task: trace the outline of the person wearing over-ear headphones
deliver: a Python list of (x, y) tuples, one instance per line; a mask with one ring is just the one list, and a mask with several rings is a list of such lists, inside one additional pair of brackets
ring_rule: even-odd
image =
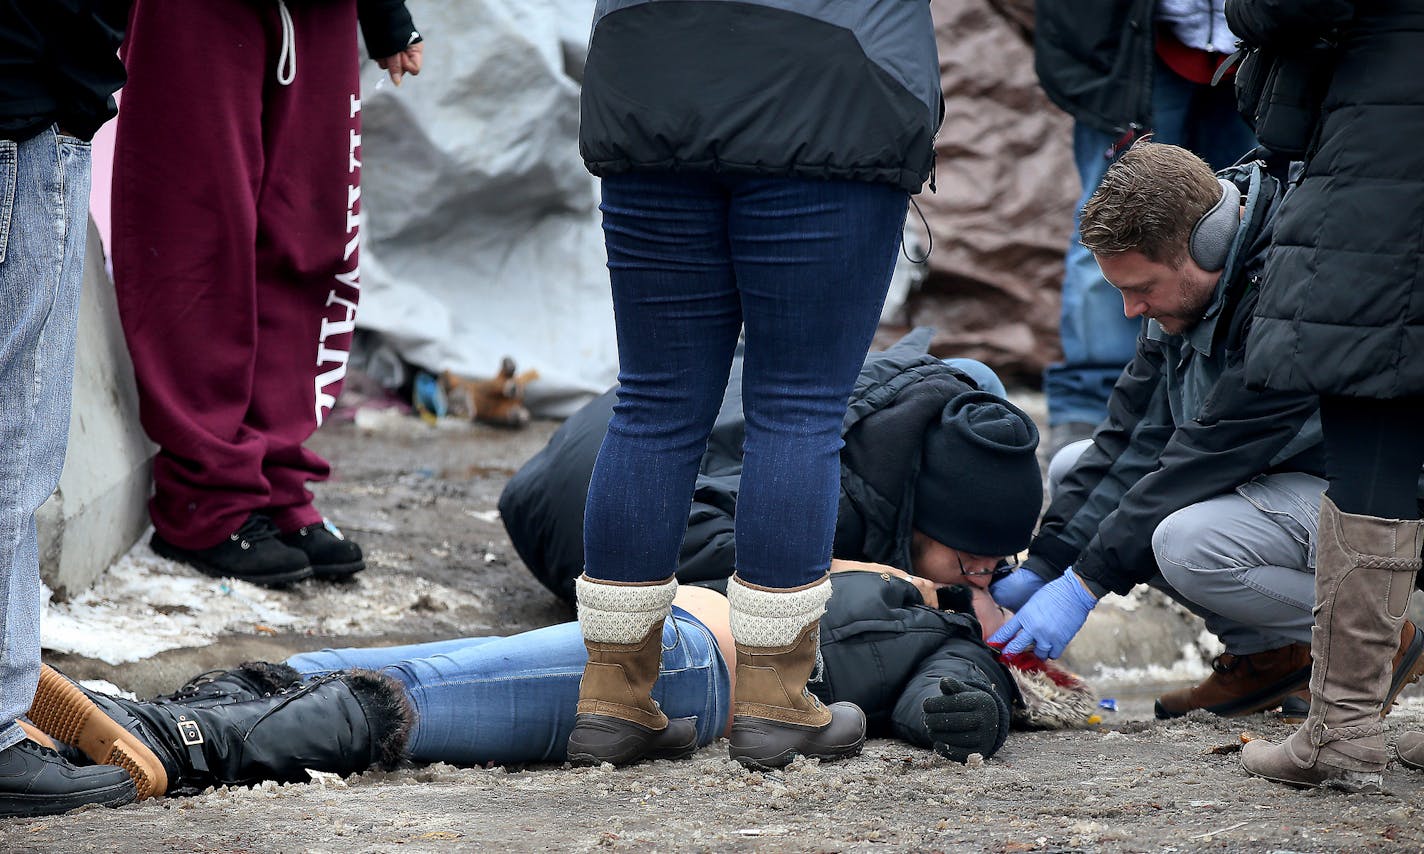
[[(1158, 717), (1176, 717), (1198, 708), (1233, 717), (1285, 705), (1291, 714), (1308, 702), (1314, 576), (1314, 541), (1324, 462), (1317, 399), (1308, 393), (1247, 390), (1242, 353), (1251, 325), (1282, 187), (1255, 162), (1214, 173), (1206, 163), (1185, 149), (1143, 140), (1110, 168), (1082, 212), (1082, 237), (1108, 281), (1122, 293), (1126, 315), (1145, 318), (1135, 355), (1113, 388), (1108, 416), (1091, 438), (1064, 448), (1050, 466), (1050, 505), (1024, 565), (992, 588), (996, 601), (1019, 612), (989, 640), (1006, 644), (1010, 653), (1032, 647), (1043, 659), (1059, 656), (1101, 596), (1146, 583), (1163, 590), (1200, 616), (1226, 648), (1203, 683), (1158, 698)], [(1424, 635), (1405, 622), (1389, 700), (1424, 670)]]

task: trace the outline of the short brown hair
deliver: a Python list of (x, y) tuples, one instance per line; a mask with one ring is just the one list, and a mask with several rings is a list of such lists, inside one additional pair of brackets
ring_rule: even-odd
[(1112, 255), (1136, 250), (1152, 261), (1178, 267), (1186, 255), (1190, 232), (1202, 216), (1221, 199), (1222, 191), (1211, 167), (1199, 157), (1184, 148), (1141, 139), (1108, 168), (1097, 188), (1081, 210), (1080, 240), (1093, 254)]

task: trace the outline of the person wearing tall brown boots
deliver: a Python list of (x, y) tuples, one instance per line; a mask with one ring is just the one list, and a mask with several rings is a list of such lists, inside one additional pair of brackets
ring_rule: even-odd
[(865, 716), (851, 703), (822, 704), (805, 686), (817, 668), (817, 627), (832, 589), (827, 580), (839, 493), (841, 429), (850, 393), (874, 333), (899, 248), (908, 200), (930, 176), (942, 103), (933, 23), (927, 4), (880, 0), (851, 4), (806, 4), (792, 0), (674, 3), (618, 0), (597, 4), (583, 82), (579, 149), (589, 170), (602, 179), (602, 208), (619, 348), (619, 398), (588, 489), (585, 519), (585, 569), (577, 593), (590, 656), (568, 753), (574, 761), (627, 761), (644, 755), (682, 756), (695, 749), (687, 721), (668, 721), (647, 694), (658, 670), (659, 634), (676, 589), (674, 574), (700, 462), (720, 408), (738, 341), (745, 331), (742, 401), (747, 423), (736, 527), (737, 572), (728, 591), (738, 660), (732, 756), (749, 765), (782, 766), (798, 754), (832, 760), (857, 753), (864, 738)]
[[(1227, 18), (1246, 44), (1282, 55), (1317, 49), (1332, 55), (1311, 99), (1283, 89), (1304, 80), (1277, 72), (1265, 101), (1320, 107), (1306, 147), (1303, 176), (1282, 206), (1246, 358), (1247, 380), (1265, 389), (1319, 394), (1329, 485), (1320, 503), (1309, 716), (1281, 745), (1255, 740), (1242, 749), (1242, 765), (1252, 775), (1295, 786), (1379, 791), (1389, 755), (1381, 718), (1391, 683), (1391, 663), (1424, 548), (1418, 489), (1424, 446), (1424, 359), (1420, 358), (1424, 329), (1424, 248), (1419, 238), (1424, 222), (1424, 93), (1413, 81), (1424, 46), (1424, 0), (1314, 0), (1288, 4), (1265, 0), (1229, 0)], [(1401, 737), (1397, 750), (1405, 764), (1424, 765), (1424, 737)]]

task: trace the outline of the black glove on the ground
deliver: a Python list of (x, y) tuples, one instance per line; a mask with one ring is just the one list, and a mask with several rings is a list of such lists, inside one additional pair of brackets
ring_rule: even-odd
[(995, 698), (985, 691), (968, 685), (952, 677), (943, 677), (940, 682), (941, 695), (927, 698), (923, 701), (924, 719), (936, 752), (954, 761), (965, 762), (971, 754), (978, 753), (986, 757), (992, 753), (998, 743), (999, 711)]

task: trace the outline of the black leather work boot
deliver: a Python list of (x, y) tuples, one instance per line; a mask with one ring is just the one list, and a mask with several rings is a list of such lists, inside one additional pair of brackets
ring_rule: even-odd
[(151, 537), (150, 544), (153, 550), (162, 557), (192, 566), (204, 575), (217, 578), (234, 578), (267, 587), (282, 587), (312, 577), (313, 571), (306, 553), (283, 543), (275, 526), (267, 517), (253, 513), (238, 529), (216, 545), (202, 549), (185, 549), (170, 543), (156, 532)]
[(29, 817), (60, 814), (79, 807), (95, 804), (112, 807), (132, 802), (136, 795), (134, 780), (121, 768), (106, 766), (75, 767), (50, 748), (27, 738), (0, 752), (0, 818)]

